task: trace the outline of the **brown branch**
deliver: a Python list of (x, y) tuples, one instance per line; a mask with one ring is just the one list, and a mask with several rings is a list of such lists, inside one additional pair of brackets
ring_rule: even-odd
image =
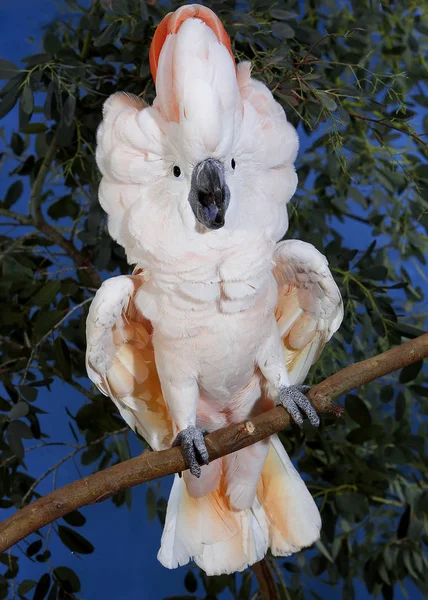
[(95, 289), (99, 288), (102, 282), (101, 277), (94, 267), (90, 264), (88, 259), (83, 256), (72, 242), (64, 237), (63, 235), (47, 222), (44, 220), (37, 224), (38, 230), (54, 243), (63, 249), (78, 267), (84, 267)]
[(31, 190), (30, 201), (32, 216), (26, 216), (8, 209), (0, 208), (0, 216), (9, 218), (25, 226), (33, 226), (55, 244), (63, 249), (78, 267), (84, 267), (95, 289), (99, 288), (102, 281), (100, 275), (90, 263), (88, 259), (81, 254), (72, 241), (66, 238), (54, 227), (45, 220), (41, 207), (43, 187), (57, 148), (56, 135), (55, 132), (47, 152), (43, 160)]
[(403, 134), (408, 135), (425, 146), (428, 146), (427, 142), (421, 139), (421, 137), (416, 133), (410, 130), (410, 128), (406, 131), (401, 128), (390, 123), (386, 123), (384, 119), (376, 119), (372, 118), (353, 112), (348, 112), (349, 116), (353, 117), (353, 118), (365, 121), (374, 123), (389, 129), (399, 132)]
[[(139, 456), (128, 460), (69, 484), (43, 497), (14, 514), (0, 525), (0, 552), (3, 552), (33, 532), (80, 507), (102, 501), (124, 489), (171, 474), (180, 472), (188, 468), (179, 446), (166, 450), (155, 452), (145, 452)], [(328, 412), (338, 415), (342, 414), (342, 409), (332, 404), (334, 399), (379, 378), (428, 356), (428, 333), (374, 357), (347, 367), (312, 388), (307, 394), (318, 412)], [(281, 430), (290, 424), (290, 416), (283, 407), (279, 406), (242, 423), (230, 425), (207, 435), (205, 439), (209, 455), (211, 461), (251, 445)]]
[(32, 188), (30, 198), (30, 202), (34, 226), (54, 243), (61, 247), (70, 257), (78, 267), (85, 266), (88, 274), (95, 288), (101, 287), (101, 279), (97, 271), (91, 266), (86, 258), (80, 254), (78, 250), (71, 241), (67, 239), (58, 231), (45, 220), (41, 207), (42, 195), (43, 187), (52, 162), (54, 160), (57, 147), (57, 132), (55, 132), (47, 152), (43, 160)]
[(259, 586), (260, 595), (262, 600), (280, 600), (279, 593), (271, 567), (267, 558), (265, 558), (260, 561), (252, 565), (251, 569), (255, 575)]

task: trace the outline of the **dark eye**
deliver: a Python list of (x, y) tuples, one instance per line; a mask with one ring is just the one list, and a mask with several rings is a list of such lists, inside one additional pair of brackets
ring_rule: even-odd
[(181, 170), (177, 165), (173, 167), (173, 173), (175, 177), (179, 178), (181, 174)]
[(233, 157), (231, 161), (231, 166), (234, 171), (236, 165), (235, 160)]

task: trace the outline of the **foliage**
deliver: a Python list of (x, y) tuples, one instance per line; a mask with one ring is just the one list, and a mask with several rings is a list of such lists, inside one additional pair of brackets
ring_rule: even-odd
[[(85, 322), (88, 305), (101, 280), (117, 272), (130, 272), (122, 251), (107, 235), (105, 217), (97, 202), (98, 173), (94, 159), (95, 135), (104, 100), (116, 90), (128, 90), (150, 102), (155, 95), (148, 65), (148, 48), (156, 23), (176, 2), (161, 4), (139, 0), (97, 0), (89, 7), (67, 0), (69, 14), (46, 27), (42, 52), (23, 59), (23, 68), (0, 59), (0, 75), (6, 82), (0, 93), (0, 118), (18, 105), (15, 132), (3, 142), (3, 162), (11, 163), (10, 186), (0, 204), (1, 369), (4, 392), (0, 402), (2, 433), (0, 454), (2, 508), (19, 508), (38, 497), (38, 484), (72, 458), (97, 470), (129, 457), (128, 433), (112, 402), (89, 388), (84, 366)], [(298, 159), (299, 188), (290, 210), (290, 235), (312, 242), (327, 255), (344, 297), (346, 313), (343, 327), (312, 372), (313, 381), (324, 377), (340, 367), (420, 334), (425, 329), (424, 298), (428, 219), (427, 170), (427, 115), (428, 9), (413, 0), (352, 1), (310, 0), (236, 2), (229, 0), (208, 3), (223, 19), (239, 59), (252, 60), (254, 76), (266, 81), (302, 136), (304, 149)], [(344, 600), (354, 599), (354, 582), (364, 580), (368, 595), (392, 598), (398, 583), (403, 589), (409, 580), (426, 593), (424, 545), (427, 538), (428, 493), (424, 483), (427, 473), (423, 460), (423, 403), (428, 395), (425, 373), (419, 363), (345, 398), (346, 416), (338, 422), (324, 416), (320, 430), (292, 428), (281, 435), (287, 450), (296, 458), (322, 511), (324, 533), (316, 549), (273, 563), (284, 599), (320, 598), (318, 580), (341, 589)], [(31, 537), (22, 553), (16, 549), (1, 556), (0, 598), (79, 598), (79, 576), (50, 555), (49, 538), (56, 534), (71, 551), (86, 554), (95, 549), (76, 528), (84, 532), (85, 517), (76, 511), (63, 523)], [(43, 430), (47, 417), (38, 402), (56, 378), (64, 381), (87, 399), (76, 415), (69, 413), (70, 439), (49, 440)], [(191, 597), (215, 598), (226, 587), (239, 600), (251, 598), (253, 575), (210, 578), (189, 570), (184, 583)], [(70, 453), (45, 474), (28, 472), (25, 454), (51, 442), (71, 446)], [(22, 579), (23, 562), (34, 558), (47, 566), (39, 582)], [(148, 488), (147, 505), (150, 518), (164, 518), (165, 500)], [(112, 498), (116, 507), (130, 502), (130, 492)], [(367, 248), (353, 249), (359, 238), (374, 240)]]

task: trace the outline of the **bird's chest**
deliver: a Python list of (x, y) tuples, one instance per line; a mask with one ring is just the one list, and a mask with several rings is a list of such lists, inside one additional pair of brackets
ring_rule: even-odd
[(229, 256), (225, 259), (205, 262), (205, 264), (182, 265), (179, 270), (159, 270), (142, 286), (136, 298), (136, 303), (140, 310), (153, 323), (155, 344), (168, 348), (169, 355), (182, 357), (186, 364), (192, 364), (198, 375), (198, 382), (203, 392), (225, 406), (234, 395), (246, 385), (254, 375), (257, 353), (274, 317), (277, 294), (277, 287), (272, 272), (272, 255), (265, 247), (256, 254), (249, 249)]
[(136, 299), (137, 305), (146, 318), (150, 319), (154, 327), (172, 338), (192, 337), (202, 328), (208, 328), (217, 333), (226, 327), (227, 315), (236, 315), (253, 309), (258, 299), (264, 296), (272, 277), (272, 266), (273, 245), (264, 239), (250, 245), (232, 250), (226, 253), (214, 253), (203, 256), (190, 255), (184, 259), (169, 265), (164, 263), (150, 266), (145, 272), (146, 282), (141, 288)]

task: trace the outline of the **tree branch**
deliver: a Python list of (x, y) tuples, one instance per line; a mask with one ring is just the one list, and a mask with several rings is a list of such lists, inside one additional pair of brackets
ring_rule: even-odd
[(265, 558), (260, 561), (252, 565), (251, 569), (255, 575), (258, 583), (260, 595), (262, 600), (280, 600), (280, 598), (272, 569), (267, 558)]
[(36, 178), (31, 189), (30, 200), (31, 211), (36, 228), (41, 223), (45, 222), (41, 208), (42, 193), (45, 180), (56, 152), (57, 146), (57, 133), (55, 132), (52, 139), (45, 156), (44, 157)]
[(361, 120), (374, 123), (389, 129), (408, 135), (426, 147), (428, 146), (428, 143), (421, 139), (419, 135), (414, 132), (410, 130), (409, 126), (406, 124), (408, 128), (407, 131), (402, 129), (402, 128), (386, 122), (384, 119), (376, 119), (352, 112), (349, 112), (349, 116)]
[(0, 216), (9, 219), (11, 219), (22, 225), (29, 226), (34, 225), (32, 218), (10, 210), (0, 207)]
[(85, 257), (81, 254), (72, 241), (66, 238), (54, 227), (45, 220), (41, 207), (43, 187), (57, 148), (57, 136), (55, 132), (50, 145), (41, 165), (31, 190), (30, 199), (30, 203), (32, 216), (26, 216), (8, 209), (0, 208), (0, 216), (14, 220), (22, 225), (33, 226), (43, 234), (51, 241), (63, 249), (78, 267), (85, 267), (87, 273), (95, 289), (99, 288), (102, 281), (100, 275)]
[(86, 266), (88, 274), (95, 288), (101, 287), (101, 279), (98, 273), (80, 253), (71, 241), (62, 236), (60, 233), (45, 220), (41, 207), (42, 194), (44, 183), (52, 162), (54, 160), (57, 147), (57, 132), (55, 132), (50, 145), (42, 163), (32, 188), (30, 198), (31, 209), (33, 217), (34, 226), (53, 242), (64, 249), (77, 266)]
[[(0, 524), (0, 552), (3, 552), (33, 532), (61, 517), (83, 506), (101, 502), (124, 489), (171, 474), (180, 472), (188, 468), (180, 448), (174, 447), (160, 452), (145, 452), (141, 455), (62, 487), (20, 510)], [(344, 410), (331, 403), (334, 399), (385, 375), (418, 361), (428, 356), (428, 333), (374, 357), (347, 367), (312, 388), (307, 395), (318, 412), (328, 412), (339, 416)], [(207, 435), (205, 439), (210, 461), (217, 459), (253, 444), (281, 430), (290, 424), (290, 416), (283, 407), (279, 406), (242, 423), (230, 425)]]

